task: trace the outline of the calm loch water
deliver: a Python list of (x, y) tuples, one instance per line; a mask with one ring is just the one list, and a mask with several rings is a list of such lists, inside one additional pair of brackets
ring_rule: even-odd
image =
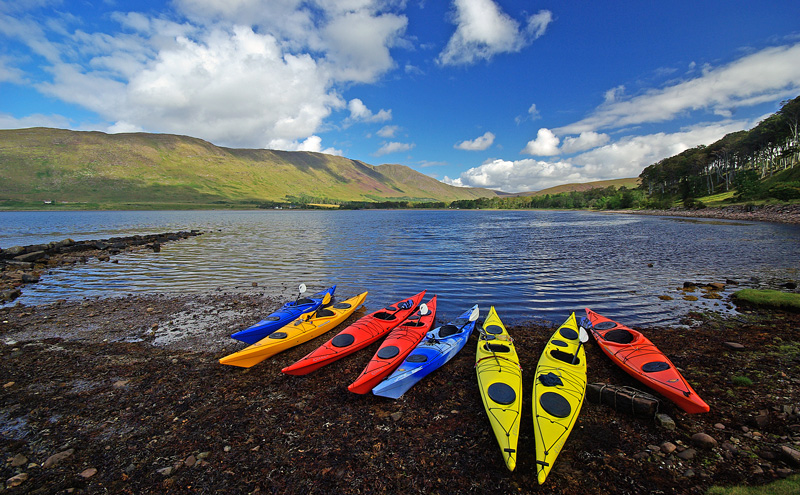
[[(538, 319), (560, 324), (571, 312), (588, 307), (630, 324), (674, 323), (690, 309), (722, 309), (712, 301), (686, 302), (678, 289), (687, 281), (712, 282), (739, 281), (739, 287), (777, 288), (783, 283), (800, 279), (800, 227), (767, 223), (733, 222), (586, 212), (522, 211), (263, 211), (87, 212), (0, 212), (0, 248), (65, 239), (95, 239), (136, 234), (198, 229), (206, 234), (163, 246), (161, 253), (144, 252), (116, 255), (117, 264), (92, 261), (85, 265), (53, 269), (37, 284), (27, 286), (16, 303), (39, 304), (66, 298), (109, 297), (138, 293), (239, 292), (259, 291), (290, 298), (302, 281), (313, 291), (335, 284), (340, 299), (368, 289), (367, 308), (373, 310), (424, 289), (439, 296), (438, 312), (441, 320), (456, 316), (473, 304), (480, 304), (482, 319), (492, 304), (507, 323)], [(666, 295), (676, 299), (665, 301), (658, 297)]]

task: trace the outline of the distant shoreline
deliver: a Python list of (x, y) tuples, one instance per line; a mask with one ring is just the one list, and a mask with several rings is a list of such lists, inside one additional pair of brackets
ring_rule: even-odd
[[(689, 210), (679, 207), (656, 210), (602, 210), (580, 209), (527, 209), (522, 211), (589, 211), (601, 213), (627, 214), (683, 217), (749, 221), (758, 221), (789, 224), (800, 224), (800, 204), (769, 204), (765, 205), (736, 205)], [(87, 211), (274, 211), (270, 208), (238, 207), (216, 208), (205, 205), (194, 205), (190, 207), (181, 207), (159, 208), (157, 204), (151, 207), (95, 209), (82, 210), (67, 208), (15, 209), (0, 209), (0, 213), (6, 212)], [(332, 211), (328, 208), (286, 208), (277, 211)], [(425, 209), (407, 208), (413, 211), (444, 211), (461, 209), (439, 208)], [(364, 208), (363, 210), (375, 211), (384, 209), (374, 209)], [(336, 210), (341, 211), (358, 211), (356, 210)], [(480, 209), (485, 211), (489, 209)]]

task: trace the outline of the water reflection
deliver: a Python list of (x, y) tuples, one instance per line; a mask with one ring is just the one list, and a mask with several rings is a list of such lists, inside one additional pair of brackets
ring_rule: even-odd
[[(800, 254), (800, 227), (771, 224), (732, 222), (676, 222), (664, 217), (601, 214), (585, 212), (507, 211), (252, 211), (251, 212), (96, 212), (0, 213), (0, 246), (41, 243), (64, 238), (82, 239), (194, 229), (205, 231), (204, 235), (165, 245), (160, 253), (144, 251), (116, 256), (117, 263), (91, 262), (85, 265), (54, 269), (37, 284), (26, 287), (19, 301), (25, 304), (49, 303), (57, 299), (148, 292), (262, 291), (289, 296), (301, 281), (316, 290), (337, 283), (340, 298), (368, 290), (367, 306), (373, 309), (424, 289), (438, 296), (441, 319), (455, 316), (477, 302), (484, 316), (492, 304), (506, 321), (541, 319), (560, 324), (571, 311), (580, 311), (587, 306), (632, 324), (674, 322), (690, 308), (714, 308), (712, 301), (685, 302), (678, 291), (684, 281), (719, 282), (734, 278), (744, 286), (770, 286), (797, 279)], [(661, 301), (660, 295), (670, 295), (677, 300)]]

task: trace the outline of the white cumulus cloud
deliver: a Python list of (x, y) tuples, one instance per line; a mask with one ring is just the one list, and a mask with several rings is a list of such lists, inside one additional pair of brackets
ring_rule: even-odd
[(485, 134), (473, 140), (466, 140), (456, 144), (454, 148), (463, 150), (474, 151), (480, 151), (488, 149), (493, 143), (496, 136), (492, 133), (487, 131)]
[(509, 192), (534, 191), (561, 184), (581, 181), (581, 171), (574, 165), (568, 162), (560, 161), (551, 162), (532, 159), (526, 159), (514, 161), (495, 159), (463, 172), (456, 180), (445, 177), (444, 182), (457, 186), (482, 187)]
[(560, 153), (558, 146), (559, 146), (560, 140), (550, 129), (544, 128), (540, 128), (537, 133), (537, 137), (533, 140), (529, 141), (522, 151), (523, 153), (536, 156), (552, 156)]
[(462, 65), (471, 64), (483, 59), (487, 60), (500, 53), (517, 52), (545, 33), (547, 27), (552, 21), (552, 14), (548, 11), (542, 11), (529, 17), (525, 27), (521, 28), (519, 22), (507, 14), (492, 0), (453, 0), (454, 10), (452, 16), (456, 29), (436, 61), (442, 65)]
[(322, 138), (316, 135), (313, 135), (302, 141), (291, 141), (283, 139), (277, 139), (270, 141), (268, 148), (289, 151), (300, 151), (317, 152), (334, 155), (342, 156), (342, 151), (334, 148), (322, 149)]
[[(383, 122), (391, 119), (391, 110), (372, 111), (351, 101), (349, 107), (340, 95), (341, 90), (360, 83), (372, 83), (396, 66), (389, 50), (406, 43), (403, 38), (409, 20), (401, 12), (405, 3), (389, 0), (176, 0), (160, 13), (117, 12), (109, 16), (115, 31), (87, 32), (76, 17), (60, 16), (41, 2), (26, 2), (15, 16), (0, 15), (0, 35), (26, 45), (41, 60), (41, 69), (51, 75), (48, 79), (30, 84), (39, 92), (97, 113), (106, 123), (106, 130), (134, 129), (192, 135), (230, 147), (263, 147), (273, 143), (299, 143), (316, 149), (313, 143), (334, 111), (348, 108), (354, 121)], [(27, 76), (20, 63), (3, 56), (0, 60), (0, 80), (20, 84)]]
[(578, 137), (570, 136), (564, 137), (560, 151), (565, 154), (570, 154), (586, 150), (600, 146), (609, 142), (610, 138), (607, 134), (592, 132), (594, 131), (588, 131), (586, 132), (582, 132)]
[(356, 122), (365, 122), (372, 123), (389, 121), (392, 117), (391, 110), (387, 110), (381, 109), (377, 114), (373, 114), (361, 100), (356, 98), (351, 100), (348, 104), (348, 108), (350, 112), (349, 120)]
[(622, 178), (637, 177), (645, 167), (663, 158), (674, 155), (701, 144), (709, 145), (729, 133), (751, 127), (756, 122), (742, 121), (726, 121), (721, 123), (703, 124), (673, 133), (657, 133), (640, 136), (627, 136), (568, 159), (550, 160), (523, 159), (514, 161), (497, 159), (488, 161), (477, 167), (471, 168), (454, 179), (446, 177), (443, 181), (453, 185), (473, 187), (485, 187), (510, 192), (535, 191), (562, 184), (587, 182)]

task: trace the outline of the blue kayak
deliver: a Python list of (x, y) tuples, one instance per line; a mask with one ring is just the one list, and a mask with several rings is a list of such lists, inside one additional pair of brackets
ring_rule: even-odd
[(257, 323), (243, 330), (232, 334), (231, 337), (249, 344), (254, 344), (262, 339), (296, 319), (302, 314), (316, 310), (322, 305), (324, 297), (330, 293), (330, 302), (333, 302), (333, 297), (336, 287), (335, 285), (330, 288), (313, 295), (308, 298), (299, 298), (296, 300), (285, 303), (281, 308)]
[(372, 389), (373, 394), (380, 396), (396, 399), (400, 397), (415, 384), (423, 378), (446, 363), (464, 347), (474, 328), (479, 306), (475, 305), (456, 319), (427, 333), (425, 337), (411, 352), (396, 370)]

